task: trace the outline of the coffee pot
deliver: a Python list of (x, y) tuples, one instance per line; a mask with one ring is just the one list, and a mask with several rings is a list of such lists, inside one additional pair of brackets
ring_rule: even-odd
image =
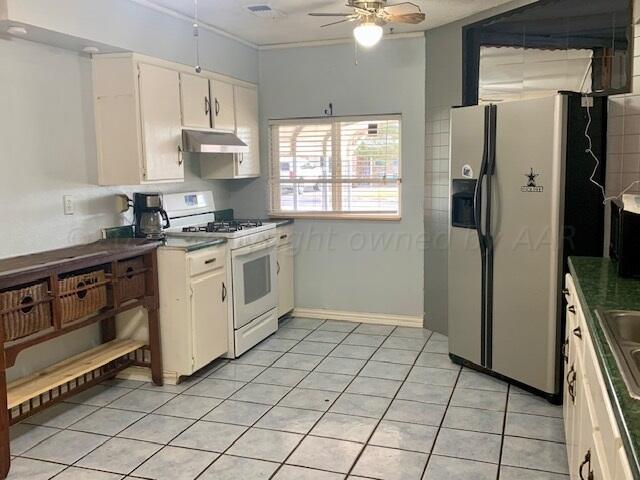
[(170, 222), (167, 214), (163, 207), (161, 193), (134, 193), (134, 201), (135, 231), (137, 237), (152, 239), (160, 239), (164, 238), (164, 230), (170, 226)]

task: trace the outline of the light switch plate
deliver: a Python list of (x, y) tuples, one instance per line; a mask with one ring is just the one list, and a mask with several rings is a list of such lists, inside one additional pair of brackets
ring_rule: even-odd
[(75, 213), (74, 208), (74, 200), (72, 196), (70, 195), (64, 195), (63, 198), (63, 202), (64, 214), (67, 215), (72, 215)]

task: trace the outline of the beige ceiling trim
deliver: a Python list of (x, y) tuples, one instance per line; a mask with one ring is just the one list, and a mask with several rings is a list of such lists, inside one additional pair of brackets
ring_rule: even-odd
[[(193, 17), (184, 14), (176, 11), (156, 4), (149, 0), (128, 0), (145, 7), (170, 16), (174, 18), (193, 23)], [(220, 29), (216, 27), (201, 21), (199, 21), (200, 28), (204, 29), (236, 41), (252, 48), (257, 49), (259, 46), (242, 38)]]
[[(306, 47), (323, 46), (354, 43), (354, 40), (351, 36), (346, 38), (325, 40), (309, 41), (295, 42), (265, 45), (261, 45), (257, 47), (260, 50), (268, 50), (289, 48)], [(424, 37), (426, 31), (420, 31), (418, 32), (409, 32), (401, 33), (385, 34), (383, 38), (384, 41), (401, 39)]]

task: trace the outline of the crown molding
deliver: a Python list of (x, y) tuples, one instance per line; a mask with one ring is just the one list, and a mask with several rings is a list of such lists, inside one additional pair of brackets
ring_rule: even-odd
[[(353, 37), (345, 37), (347, 38), (332, 39), (326, 40), (308, 41), (284, 43), (258, 46), (258, 50), (267, 50), (293, 48), (323, 46), (345, 44), (349, 44), (354, 42)], [(425, 31), (420, 31), (416, 32), (396, 33), (384, 34), (382, 41), (412, 38), (421, 38), (425, 36)]]
[[(268, 50), (288, 48), (298, 48), (320, 46), (335, 45), (353, 43), (353, 38), (349, 37), (334, 39), (310, 41), (289, 42), (265, 45), (258, 45), (238, 36), (220, 29), (205, 22), (199, 21), (199, 25), (202, 29), (207, 30), (238, 42), (256, 50)], [(193, 23), (193, 17), (184, 14), (169, 8), (158, 5), (151, 0), (128, 0), (144, 7), (186, 22)], [(419, 32), (397, 33), (384, 34), (383, 40), (389, 40), (424, 37), (425, 31), (417, 31)]]
[[(187, 21), (192, 24), (194, 18), (169, 8), (158, 5), (149, 0), (129, 0), (129, 1), (180, 20)], [(235, 35), (220, 29), (205, 22), (199, 21), (198, 23), (201, 28), (236, 41), (254, 49), (258, 49), (260, 47), (253, 43)]]

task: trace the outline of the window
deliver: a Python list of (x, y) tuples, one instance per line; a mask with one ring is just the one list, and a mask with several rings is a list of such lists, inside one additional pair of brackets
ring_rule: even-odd
[(309, 217), (393, 219), (400, 219), (401, 177), (401, 121), (399, 115), (365, 117), (304, 119), (272, 121), (270, 125), (271, 154), (270, 161), (270, 188), (271, 192), (270, 213), (274, 215)]

